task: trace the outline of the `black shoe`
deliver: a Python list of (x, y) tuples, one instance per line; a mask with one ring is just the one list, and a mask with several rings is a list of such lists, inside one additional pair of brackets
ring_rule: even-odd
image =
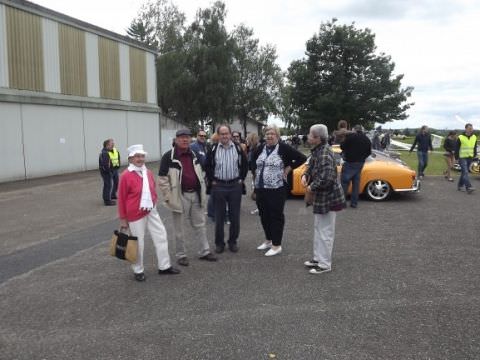
[(113, 200), (117, 200), (118, 199), (117, 196), (112, 196), (111, 199)]
[(145, 275), (142, 271), (142, 273), (135, 273), (134, 276), (135, 280), (141, 282), (145, 281), (146, 279)]
[(224, 252), (224, 248), (226, 247), (218, 245), (217, 245), (215, 249), (215, 252), (219, 254)]
[(110, 201), (106, 201), (104, 202), (105, 206), (112, 206), (116, 205), (116, 202), (111, 200)]
[(187, 257), (182, 257), (177, 260), (177, 263), (182, 266), (187, 266), (189, 265), (189, 261)]
[(357, 208), (357, 204), (351, 204), (350, 207), (353, 208)]
[(229, 244), (229, 250), (234, 253), (238, 252), (239, 250), (239, 249), (237, 244)]
[(180, 270), (177, 269), (171, 266), (167, 269), (163, 270), (158, 270), (159, 275), (173, 275), (180, 274)]
[(217, 261), (217, 258), (211, 253), (209, 253), (199, 258), (201, 260), (210, 261), (208, 262), (213, 262)]

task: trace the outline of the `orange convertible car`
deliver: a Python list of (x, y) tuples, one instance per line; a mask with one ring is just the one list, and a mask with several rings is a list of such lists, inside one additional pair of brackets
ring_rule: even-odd
[[(373, 150), (371, 155), (366, 161), (361, 173), (360, 186), (360, 193), (364, 193), (369, 199), (376, 201), (386, 200), (393, 192), (418, 192), (420, 189), (420, 180), (416, 179), (416, 172), (410, 168), (400, 160), (393, 158), (382, 152)], [(305, 171), (307, 165), (308, 167), (308, 159), (307, 162), (293, 171), (291, 183), (291, 195), (304, 195), (305, 189), (301, 183), (301, 176)], [(340, 147), (334, 145), (332, 148), (335, 154), (339, 175), (341, 171), (341, 165), (343, 161)]]

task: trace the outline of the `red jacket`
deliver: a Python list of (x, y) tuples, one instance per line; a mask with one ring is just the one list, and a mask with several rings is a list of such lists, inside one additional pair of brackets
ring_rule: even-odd
[[(142, 177), (134, 171), (131, 172), (127, 169), (122, 172), (117, 193), (118, 199), (118, 213), (120, 219), (125, 219), (129, 222), (136, 221), (149, 214), (149, 212), (139, 208), (140, 204), (143, 181)], [(148, 169), (148, 175), (151, 195), (154, 206), (156, 206), (157, 200), (157, 196), (154, 176), (152, 172)]]

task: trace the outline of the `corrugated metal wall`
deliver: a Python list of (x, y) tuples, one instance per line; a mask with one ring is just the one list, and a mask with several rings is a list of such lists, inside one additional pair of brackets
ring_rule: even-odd
[(131, 100), (136, 102), (140, 102), (144, 103), (147, 102), (147, 95), (146, 72), (146, 65), (145, 52), (134, 48), (130, 47), (130, 76), (131, 96)]
[(7, 37), (7, 44), (9, 76), (9, 86), (14, 88), (30, 90), (43, 91), (44, 87), (42, 31), (42, 26), (41, 17), (7, 6), (6, 11)]
[(43, 18), (42, 23), (43, 30), (42, 34), (42, 38), (44, 49), (43, 53), (44, 57), (44, 79), (45, 91), (57, 93), (61, 93), (60, 72), (59, 49), (58, 27), (58, 23), (49, 19)]
[(119, 100), (120, 98), (120, 75), (119, 52), (118, 43), (100, 36), (98, 41), (99, 59), (100, 92), (100, 97)]
[(59, 43), (60, 65), (60, 76), (62, 93), (72, 95), (87, 96), (87, 79), (85, 45), (85, 32), (63, 24), (59, 24)]
[(7, 44), (6, 13), (5, 15), (6, 9), (4, 5), (0, 3), (0, 87), (8, 87), (9, 83), (8, 78), (8, 60), (7, 48)]

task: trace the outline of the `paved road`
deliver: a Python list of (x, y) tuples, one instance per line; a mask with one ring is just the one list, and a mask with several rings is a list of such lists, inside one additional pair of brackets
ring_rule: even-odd
[[(268, 359), (274, 357), (278, 359), (478, 359), (480, 352), (480, 264), (479, 227), (480, 194), (469, 195), (457, 192), (454, 184), (444, 182), (442, 178), (426, 178), (421, 194), (398, 196), (385, 203), (360, 202), (358, 210), (349, 209), (338, 214), (333, 272), (316, 276), (308, 274), (301, 264), (311, 256), (312, 215), (299, 199), (288, 200), (286, 211), (287, 219), (283, 255), (267, 259), (254, 248), (263, 239), (258, 217), (250, 214), (253, 204), (247, 197), (243, 201), (240, 252), (222, 254), (219, 263), (205, 263), (195, 260), (177, 277), (156, 276), (151, 243), (146, 248), (146, 283), (135, 283), (126, 264), (107, 255), (107, 240), (115, 223), (115, 209), (101, 206), (98, 174), (86, 174), (0, 186), (0, 252), (0, 359)], [(160, 212), (171, 235), (171, 218), (165, 210)], [(193, 256), (196, 246), (191, 242), (189, 251)]]

